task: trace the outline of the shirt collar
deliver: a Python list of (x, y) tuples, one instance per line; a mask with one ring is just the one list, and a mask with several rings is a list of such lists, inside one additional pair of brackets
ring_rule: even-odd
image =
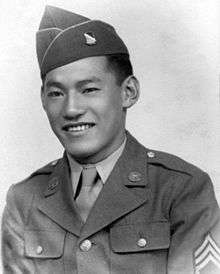
[[(108, 157), (101, 161), (95, 164), (92, 165), (96, 167), (96, 168), (99, 175), (103, 183), (104, 184), (107, 180), (117, 161), (121, 155), (124, 149), (126, 142), (126, 137), (125, 139), (118, 149), (108, 156)], [(70, 167), (71, 173), (71, 179), (73, 188), (73, 192), (75, 193), (83, 167), (84, 166), (80, 164), (76, 161), (67, 153), (67, 155)]]
[(114, 167), (117, 161), (121, 155), (124, 149), (126, 142), (126, 137), (125, 139), (121, 146), (114, 152), (108, 156), (108, 157), (101, 161), (95, 164), (97, 171), (99, 174), (100, 178), (101, 178), (103, 183), (105, 183), (110, 174)]

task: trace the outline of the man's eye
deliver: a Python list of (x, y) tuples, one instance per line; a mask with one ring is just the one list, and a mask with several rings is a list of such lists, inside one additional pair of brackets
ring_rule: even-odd
[(97, 88), (87, 88), (83, 90), (83, 93), (89, 93), (94, 92), (100, 90)]
[(47, 95), (49, 97), (57, 97), (62, 96), (62, 92), (58, 91), (49, 91)]

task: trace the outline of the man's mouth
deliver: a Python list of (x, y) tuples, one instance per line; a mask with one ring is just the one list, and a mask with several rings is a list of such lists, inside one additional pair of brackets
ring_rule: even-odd
[(68, 124), (63, 127), (63, 131), (64, 130), (68, 132), (81, 132), (87, 130), (95, 125), (94, 123), (79, 123), (75, 124)]

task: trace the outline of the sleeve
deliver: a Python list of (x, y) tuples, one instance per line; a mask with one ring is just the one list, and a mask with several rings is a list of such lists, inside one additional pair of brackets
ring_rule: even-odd
[(14, 186), (11, 186), (7, 194), (7, 200), (2, 219), (2, 256), (3, 274), (15, 274), (34, 273), (33, 262), (24, 255), (24, 212), (19, 208), (18, 203), (16, 203)]
[(215, 196), (212, 183), (208, 175), (202, 172), (198, 172), (197, 174), (177, 187), (170, 212), (171, 228), (171, 241), (168, 260), (168, 274), (216, 274), (220, 273), (220, 211)]

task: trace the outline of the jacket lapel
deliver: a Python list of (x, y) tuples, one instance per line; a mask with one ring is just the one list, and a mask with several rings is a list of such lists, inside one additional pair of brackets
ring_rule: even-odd
[(79, 236), (81, 228), (83, 224), (78, 214), (73, 202), (72, 189), (69, 173), (69, 169), (66, 156), (64, 156), (58, 163), (55, 168), (53, 172), (50, 176), (46, 190), (44, 194), (44, 198), (40, 202), (38, 206), (39, 210), (45, 214), (51, 219), (66, 230), (74, 234)]
[[(128, 133), (126, 145), (124, 151), (119, 159), (105, 184), (94, 205), (82, 230), (80, 237), (81, 239), (86, 238), (110, 224), (119, 218), (139, 207), (146, 202), (150, 194), (149, 190), (146, 186), (147, 182), (147, 164), (146, 149), (141, 145)], [(130, 189), (135, 187), (135, 192)]]

